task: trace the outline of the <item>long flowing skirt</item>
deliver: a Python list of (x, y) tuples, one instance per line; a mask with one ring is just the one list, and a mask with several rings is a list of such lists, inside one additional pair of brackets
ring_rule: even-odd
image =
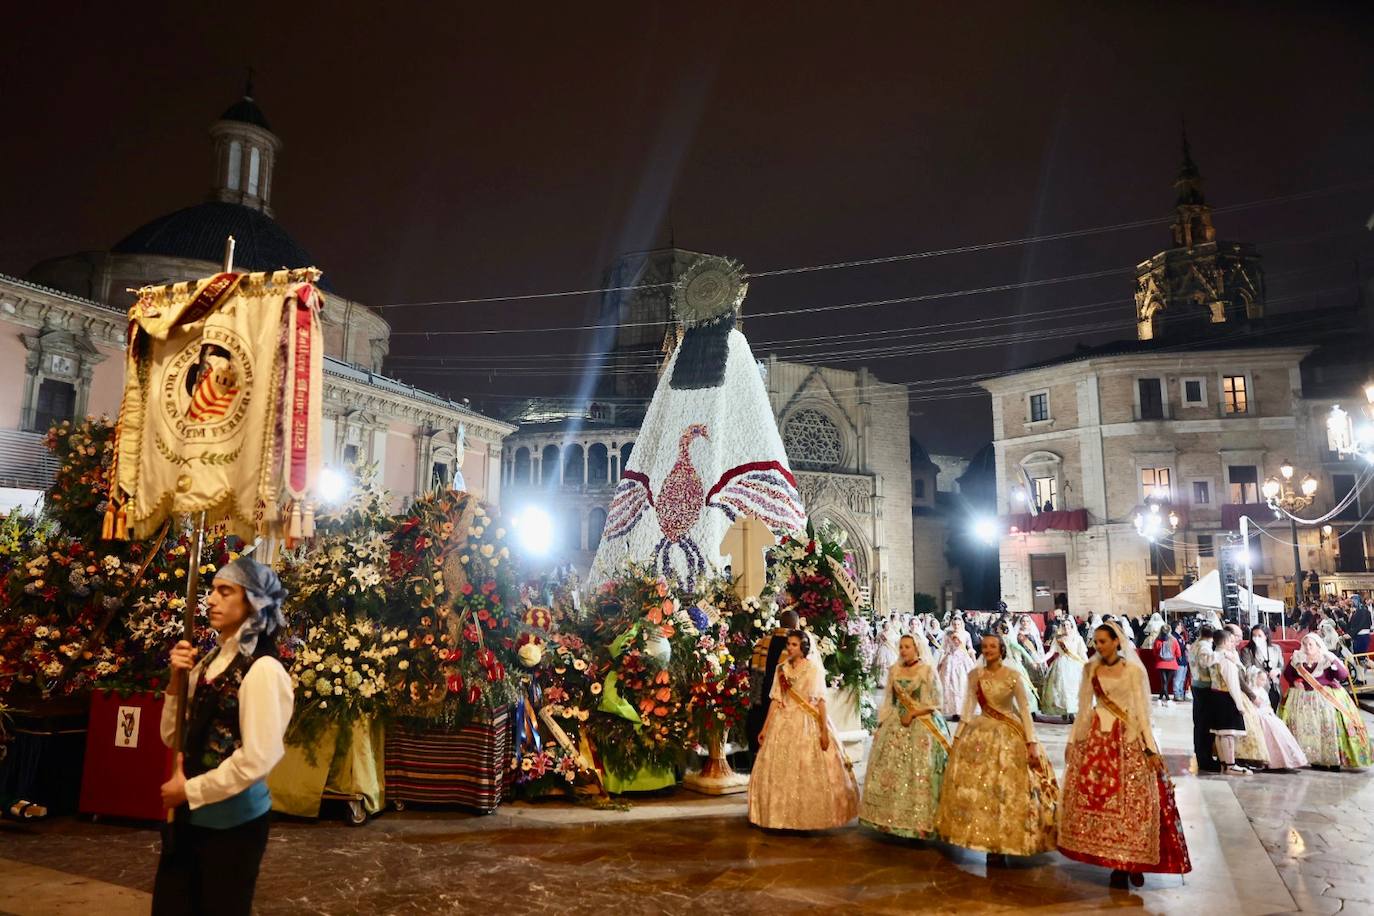
[(859, 793), (857, 782), (837, 736), (829, 725), (830, 737), (827, 749), (820, 749), (820, 730), (815, 718), (800, 706), (774, 702), (772, 720), (768, 725), (751, 774), (748, 795), (750, 821), (766, 829), (819, 830), (841, 826), (854, 819), (858, 811)]
[(1265, 739), (1264, 726), (1257, 708), (1247, 703), (1243, 711), (1245, 725), (1245, 735), (1237, 740), (1235, 748), (1235, 756), (1237, 760), (1249, 763), (1257, 763), (1266, 768), (1277, 768), (1283, 765), (1270, 763), (1270, 751)]
[(1082, 681), (1084, 664), (1060, 655), (1051, 665), (1042, 695), (1041, 710), (1047, 715), (1063, 717), (1076, 712), (1079, 693)]
[(976, 663), (967, 652), (960, 650), (953, 650), (941, 662), (939, 669), (940, 686), (942, 693), (942, 711), (945, 716), (960, 716), (966, 698), (969, 675)]
[(1056, 813), (1059, 790), (1050, 763), (1038, 745), (1035, 760), (1029, 758), (1027, 747), (1017, 730), (1000, 721), (980, 714), (964, 725), (950, 755), (941, 791), (936, 823), (937, 833), (948, 842), (970, 849), (992, 853), (1026, 856), (1048, 851), (1056, 847)]
[[(935, 834), (935, 816), (948, 756), (942, 744), (920, 720), (902, 726), (899, 714), (894, 711), (878, 729), (871, 747), (859, 815), (861, 823), (881, 831), (904, 837), (927, 839)], [(928, 719), (948, 741), (950, 736), (948, 727), (940, 713), (933, 713)]]
[(1114, 721), (1110, 731), (1103, 731), (1095, 721), (1086, 741), (1068, 745), (1063, 796), (1061, 801), (1058, 846), (1063, 855), (1082, 862), (1131, 872), (1186, 873), (1192, 869), (1170, 778), (1152, 766), (1140, 742), (1124, 740), (1120, 721)]
[(1317, 692), (1295, 685), (1287, 693), (1279, 715), (1312, 765), (1325, 766), (1367, 767), (1371, 765), (1371, 750), (1367, 737), (1355, 725), (1360, 714), (1348, 695), (1338, 689), (1331, 691), (1341, 705), (1339, 709)]

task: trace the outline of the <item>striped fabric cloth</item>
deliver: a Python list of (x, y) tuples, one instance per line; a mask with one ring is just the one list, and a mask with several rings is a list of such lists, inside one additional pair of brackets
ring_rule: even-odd
[(386, 798), (391, 801), (464, 806), (486, 814), (494, 811), (508, 791), (510, 781), (508, 764), (512, 753), (508, 709), (502, 707), (487, 721), (474, 721), (456, 732), (427, 731), (396, 722), (388, 728), (385, 753)]

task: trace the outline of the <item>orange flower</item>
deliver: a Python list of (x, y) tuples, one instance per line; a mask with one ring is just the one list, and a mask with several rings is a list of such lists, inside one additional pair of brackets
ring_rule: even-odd
[(668, 714), (668, 709), (664, 706), (657, 706), (653, 711), (655, 716), (663, 717)]
[(663, 581), (659, 581), (657, 584), (657, 593), (659, 597), (667, 597), (668, 593), (668, 589), (667, 584)]
[(668, 671), (664, 670), (658, 673), (655, 679), (654, 683), (667, 685), (670, 681)]
[(654, 700), (651, 698), (646, 698), (640, 702), (639, 707), (642, 713), (648, 714), (652, 712), (654, 708)]
[(663, 624), (660, 629), (661, 634), (666, 638), (671, 638), (675, 632), (675, 628), (669, 624)]
[(672, 692), (670, 687), (661, 687), (655, 693), (655, 699), (661, 703), (669, 701), (671, 698)]
[(662, 612), (657, 608), (652, 608), (647, 612), (646, 616), (653, 624), (657, 625), (662, 623)]

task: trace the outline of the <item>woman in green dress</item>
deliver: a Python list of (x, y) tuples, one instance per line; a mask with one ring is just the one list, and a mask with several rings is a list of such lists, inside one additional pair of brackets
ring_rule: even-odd
[(879, 715), (879, 725), (873, 741), (860, 810), (860, 822), (879, 831), (908, 838), (929, 839), (935, 836), (934, 822), (951, 739), (949, 729), (940, 711), (941, 701), (936, 672), (928, 657), (923, 642), (904, 634), (899, 643), (899, 661), (890, 670)]

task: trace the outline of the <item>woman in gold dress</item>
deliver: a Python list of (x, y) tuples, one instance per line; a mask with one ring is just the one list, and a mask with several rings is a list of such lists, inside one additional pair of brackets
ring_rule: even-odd
[(981, 640), (982, 662), (970, 675), (964, 710), (945, 773), (936, 822), (937, 833), (949, 843), (988, 854), (990, 864), (1000, 864), (1007, 855), (1029, 856), (1055, 849), (1058, 786), (1050, 764), (1035, 734), (1022, 676), (1004, 664), (1008, 648), (1002, 636), (990, 633)]
[(748, 796), (749, 822), (764, 828), (795, 830), (820, 830), (841, 826), (854, 819), (858, 812), (860, 790), (825, 708), (824, 672), (820, 662), (809, 660), (810, 638), (804, 631), (794, 630), (787, 635), (787, 658), (777, 665), (768, 716), (759, 738), (760, 749), (751, 774)]

